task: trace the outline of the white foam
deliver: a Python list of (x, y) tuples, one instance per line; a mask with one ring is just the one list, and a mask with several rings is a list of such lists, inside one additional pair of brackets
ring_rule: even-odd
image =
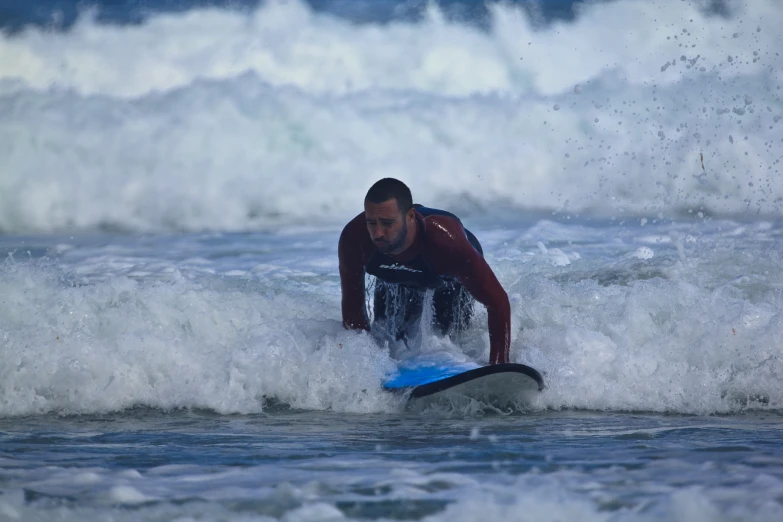
[[(445, 491), (439, 489), (436, 501), (448, 494), (450, 502), (443, 510), (423, 518), (425, 522), (488, 520), (526, 521), (532, 519), (545, 522), (565, 520), (650, 522), (663, 520), (680, 522), (747, 520), (755, 522), (771, 522), (780, 518), (782, 511), (779, 503), (770, 500), (781, 492), (780, 480), (767, 475), (761, 475), (748, 486), (721, 487), (695, 486), (674, 487), (664, 484), (646, 485), (638, 496), (618, 497), (617, 491), (608, 491), (602, 482), (612, 477), (616, 487), (617, 470), (606, 476), (567, 471), (545, 474), (534, 471), (518, 477), (511, 477), (499, 472), (481, 483), (463, 478), (461, 482), (454, 482), (455, 474), (448, 477), (453, 489)], [(13, 520), (45, 520), (54, 516), (63, 521), (92, 519), (109, 516), (114, 520), (207, 520), (272, 521), (301, 522), (313, 520), (349, 520), (330, 498), (323, 498), (323, 489), (310, 492), (307, 488), (298, 488), (281, 483), (276, 492), (264, 495), (268, 503), (279, 504), (280, 516), (264, 516), (246, 509), (239, 511), (222, 502), (159, 502), (136, 506), (130, 511), (126, 506), (58, 505), (25, 502), (22, 490), (10, 491), (0, 499), (0, 512)], [(388, 482), (402, 494), (406, 478), (393, 473)], [(405, 492), (405, 498), (425, 499), (432, 495), (416, 489)], [(258, 492), (247, 488), (239, 498), (258, 499)]]
[(260, 412), (266, 400), (274, 399), (298, 408), (350, 411), (384, 411), (400, 407), (392, 397), (380, 390), (381, 377), (392, 368), (388, 354), (376, 347), (368, 336), (344, 331), (341, 325), (333, 289), (304, 300), (285, 293), (275, 297), (260, 287), (246, 292), (228, 289), (211, 290), (183, 278), (160, 282), (141, 282), (121, 277), (85, 286), (65, 285), (55, 270), (20, 266), (6, 267), (0, 274), (0, 292), (4, 303), (0, 330), (6, 355), (1, 366), (0, 416), (53, 412), (70, 413), (113, 411), (139, 405), (168, 409), (186, 407), (209, 408), (219, 412)]
[(650, 259), (654, 257), (654, 251), (648, 247), (641, 247), (634, 252), (633, 257), (640, 259)]
[(525, 480), (526, 489), (524, 493), (512, 493), (508, 488), (482, 488), (481, 494), (468, 494), (456, 502), (448, 506), (444, 512), (425, 518), (429, 522), (452, 520), (458, 522), (482, 519), (486, 520), (525, 521), (532, 519), (547, 522), (566, 520), (604, 521), (609, 519), (609, 514), (598, 512), (589, 501), (559, 488), (535, 487), (531, 490), (529, 481)]
[[(772, 0), (730, 5), (730, 19), (707, 14), (701, 2), (660, 1), (653, 4), (641, 0), (583, 5), (575, 22), (558, 22), (543, 28), (531, 21), (525, 11), (511, 5), (492, 4), (489, 32), (446, 20), (434, 4), (420, 23), (358, 24), (312, 11), (303, 1), (272, 1), (249, 13), (212, 8), (196, 9), (174, 14), (158, 14), (141, 24), (128, 26), (100, 25), (88, 11), (67, 33), (32, 27), (17, 35), (0, 35), (0, 78), (17, 80), (34, 89), (65, 88), (81, 93), (132, 97), (183, 87), (199, 79), (229, 79), (250, 71), (272, 86), (293, 86), (310, 93), (344, 93), (378, 89), (405, 90), (451, 96), (463, 96), (496, 92), (516, 95), (531, 92), (547, 95), (570, 93), (610, 71), (631, 85), (670, 84), (705, 71), (720, 71), (722, 76), (757, 75), (774, 64), (781, 40), (776, 28), (781, 16), (780, 4)], [(605, 31), (606, 26), (625, 28), (621, 31)]]
[(138, 504), (155, 500), (153, 498), (143, 494), (132, 486), (124, 485), (117, 485), (109, 489), (107, 496), (107, 500), (113, 503), (126, 504)]
[[(277, 224), (338, 222), (356, 214), (369, 184), (383, 176), (396, 176), (411, 184), (417, 201), (485, 213), (497, 207), (553, 210), (566, 214), (661, 216), (758, 213), (783, 214), (780, 162), (783, 71), (779, 26), (783, 19), (780, 3), (770, 0), (731, 5), (730, 17), (708, 16), (688, 2), (631, 1), (589, 5), (574, 22), (535, 29), (520, 9), (495, 5), (489, 32), (443, 21), (435, 10), (420, 24), (356, 25), (313, 12), (298, 2), (270, 2), (250, 15), (210, 9), (156, 16), (137, 26), (106, 26), (85, 17), (68, 33), (32, 29), (0, 39), (0, 229), (6, 231), (44, 231), (105, 226), (134, 230), (245, 230)], [(606, 31), (607, 24), (626, 27), (625, 31)]]
[[(746, 406), (777, 408), (783, 403), (783, 388), (773, 376), (782, 371), (777, 348), (783, 335), (780, 298), (768, 279), (758, 283), (742, 282), (715, 284), (722, 276), (715, 266), (740, 262), (734, 255), (713, 259), (688, 255), (688, 263), (668, 273), (663, 267), (628, 266), (628, 272), (618, 266), (601, 268), (594, 272), (586, 267), (583, 277), (574, 272), (558, 281), (525, 275), (507, 288), (515, 310), (512, 323), (521, 328), (512, 345), (512, 358), (544, 371), (549, 387), (540, 397), (541, 406), (595, 409), (694, 412), (736, 411)], [(778, 254), (758, 261), (762, 271), (778, 262)], [(632, 278), (625, 283), (623, 273)], [(522, 269), (503, 268), (511, 272)]]
[[(359, 412), (399, 411), (402, 403), (380, 390), (381, 378), (395, 367), (387, 347), (378, 347), (371, 336), (344, 331), (340, 322), (340, 292), (336, 272), (336, 240), (340, 228), (329, 231), (231, 236), (183, 236), (156, 240), (141, 238), (104, 246), (76, 244), (62, 255), (57, 269), (39, 263), (6, 261), (0, 268), (0, 334), (6, 354), (0, 366), (0, 416), (54, 412), (88, 413), (117, 410), (137, 405), (165, 408), (209, 408), (222, 413), (262, 411), (265, 401), (276, 400), (297, 408)], [(780, 252), (767, 246), (779, 235), (779, 227), (748, 227), (738, 236), (735, 223), (648, 225), (643, 228), (594, 228), (542, 222), (528, 228), (487, 231), (476, 229), (490, 263), (508, 293), (512, 308), (512, 359), (542, 370), (548, 386), (533, 407), (707, 413), (780, 408), (783, 402), (778, 351), (782, 338)], [(452, 353), (463, 360), (488, 361), (489, 349), (485, 308), (478, 305), (471, 329), (459, 339), (438, 338), (425, 326), (420, 352)], [(698, 241), (657, 242), (654, 258), (633, 255), (651, 237), (693, 237)], [(553, 264), (551, 243), (571, 264)], [(182, 262), (195, 254), (202, 261), (192, 265)], [(266, 270), (236, 270), (261, 264)], [(139, 279), (129, 273), (149, 273)]]
[(318, 521), (335, 522), (348, 520), (341, 511), (331, 504), (323, 503), (313, 503), (298, 508), (289, 512), (282, 518), (283, 522), (313, 522)]
[[(694, 486), (678, 488), (660, 485), (653, 491), (647, 491), (644, 502), (631, 501), (629, 505), (607, 509), (601, 507), (616, 504), (618, 496), (608, 491), (599, 474), (586, 475), (573, 472), (558, 472), (550, 474), (541, 474), (533, 472), (520, 477), (508, 485), (484, 484), (468, 489), (442, 512), (426, 518), (428, 522), (447, 520), (464, 521), (480, 519), (518, 521), (536, 520), (547, 521), (572, 520), (606, 521), (615, 520), (645, 521), (664, 520), (687, 521), (729, 521), (737, 518), (771, 522), (781, 515), (781, 507), (766, 500), (780, 490), (780, 480), (758, 481), (758, 489), (749, 494), (745, 490), (741, 500), (727, 488)], [(731, 506), (727, 513), (726, 504)]]

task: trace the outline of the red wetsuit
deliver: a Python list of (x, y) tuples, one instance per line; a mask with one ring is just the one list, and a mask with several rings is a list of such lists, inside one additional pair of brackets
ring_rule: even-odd
[[(378, 266), (393, 278), (392, 282), (409, 286), (403, 278), (411, 276), (413, 285), (422, 288), (432, 288), (444, 278), (456, 280), (465, 287), (472, 296), (487, 307), (490, 342), (490, 364), (509, 362), (510, 333), (510, 305), (507, 295), (484, 258), (469, 241), (462, 223), (454, 215), (423, 215), (417, 210), (418, 233), (414, 244), (399, 255), (379, 254), (367, 230), (364, 212), (358, 215), (346, 225), (340, 237), (338, 249), (342, 294), (342, 308), (343, 324), (345, 328), (369, 330), (370, 326), (365, 309), (365, 272), (369, 263), (378, 271)], [(380, 257), (387, 260), (384, 264), (372, 263)], [(390, 278), (377, 275), (385, 280)]]

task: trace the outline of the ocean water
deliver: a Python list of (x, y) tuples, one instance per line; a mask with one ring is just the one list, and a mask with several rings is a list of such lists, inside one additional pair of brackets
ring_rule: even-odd
[[(783, 5), (780, 1), (446, 2), (355, 1), (159, 2), (49, 0), (0, 6), (0, 521), (424, 520), (777, 521), (783, 519), (783, 102)], [(548, 387), (530, 403), (500, 406), (473, 399), (439, 398), (409, 402), (380, 388), (404, 349), (341, 327), (337, 243), (342, 226), (360, 211), (366, 189), (384, 175), (408, 182), (417, 202), (456, 212), (481, 241), (488, 261), (509, 295), (512, 311), (511, 359), (541, 370)], [(485, 310), (478, 306), (471, 329), (459, 338), (438, 337), (425, 325), (414, 351), (484, 362), (490, 354)]]

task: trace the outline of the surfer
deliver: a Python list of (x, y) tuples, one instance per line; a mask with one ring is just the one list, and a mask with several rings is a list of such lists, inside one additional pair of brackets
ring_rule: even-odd
[(349, 222), (342, 231), (338, 247), (342, 297), (342, 315), (344, 328), (371, 331), (365, 307), (365, 273), (376, 277), (373, 299), (374, 322), (384, 325), (397, 340), (405, 340), (411, 330), (421, 319), (425, 291), (433, 290), (433, 327), (442, 334), (467, 329), (472, 314), (474, 299), (487, 307), (490, 342), (490, 364), (509, 363), (510, 329), (510, 305), (507, 295), (484, 258), (482, 248), (475, 236), (463, 226), (459, 218), (448, 212), (413, 204), (410, 190), (402, 181), (384, 177), (369, 189), (364, 202), (364, 211)]

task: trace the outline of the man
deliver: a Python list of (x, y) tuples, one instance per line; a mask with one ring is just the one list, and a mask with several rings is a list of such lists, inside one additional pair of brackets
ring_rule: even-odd
[(471, 317), (473, 297), (487, 307), (490, 342), (490, 364), (509, 363), (510, 329), (510, 307), (507, 295), (483, 257), (480, 244), (454, 214), (413, 204), (411, 193), (405, 184), (393, 178), (383, 178), (370, 188), (364, 202), (364, 211), (346, 225), (340, 237), (338, 249), (342, 294), (343, 327), (370, 331), (370, 326), (365, 309), (365, 272), (376, 277), (373, 308), (376, 321), (394, 319), (392, 326), (396, 339), (404, 339), (410, 329), (421, 317), (424, 291), (433, 290), (434, 326), (445, 334), (451, 329), (465, 330)]

